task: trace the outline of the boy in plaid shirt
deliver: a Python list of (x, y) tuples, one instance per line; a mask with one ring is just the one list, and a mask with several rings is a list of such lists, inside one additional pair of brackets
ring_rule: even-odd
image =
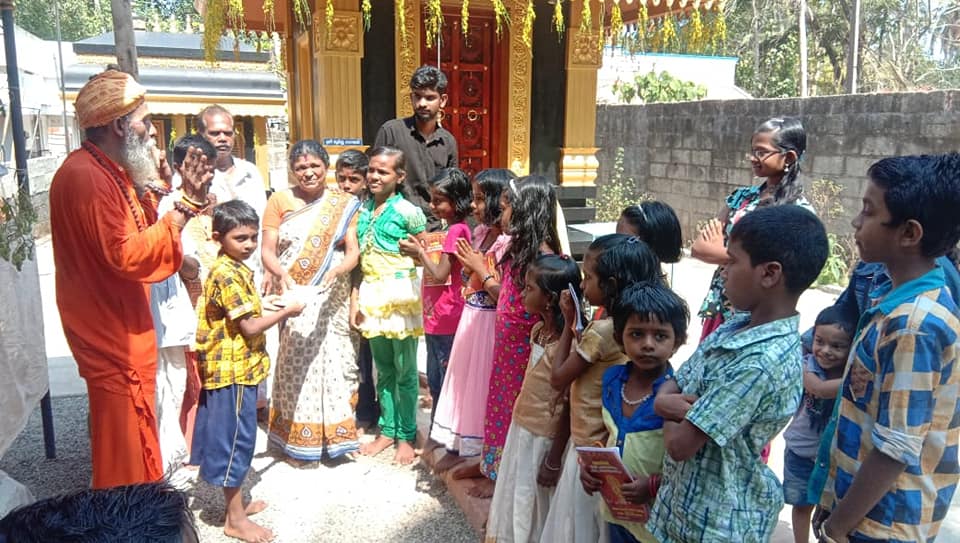
[(873, 305), (861, 318), (838, 399), (836, 431), (832, 438), (829, 474), (820, 501), (823, 510), (815, 524), (824, 542), (934, 541), (951, 503), (958, 479), (958, 455), (960, 371), (956, 370), (960, 329), (957, 305), (946, 287), (944, 271), (935, 261), (960, 241), (960, 155), (892, 157), (875, 163), (867, 172), (869, 179), (862, 200), (862, 210), (852, 223), (861, 260), (885, 264), (890, 280), (870, 294)]
[(664, 420), (664, 440), (666, 449), (661, 484), (652, 507), (648, 528), (660, 543), (740, 541), (746, 543), (769, 542), (784, 502), (780, 479), (761, 461), (761, 450), (787, 425), (800, 403), (802, 392), (802, 367), (797, 300), (819, 275), (828, 255), (828, 242), (823, 224), (810, 212), (796, 205), (763, 206), (743, 217), (732, 229), (727, 250), (729, 259), (723, 270), (726, 295), (738, 312), (700, 344), (696, 352), (657, 393), (654, 409)]
[(215, 206), (213, 214), (213, 239), (221, 244), (220, 254), (210, 270), (197, 305), (198, 321), (196, 347), (202, 389), (194, 432), (191, 463), (200, 466), (199, 477), (211, 484), (223, 487), (226, 505), (225, 534), (245, 541), (270, 541), (274, 537), (271, 531), (249, 520), (248, 515), (262, 510), (267, 505), (260, 500), (243, 507), (241, 486), (250, 466), (256, 442), (257, 385), (266, 377), (269, 367), (264, 331), (288, 316), (299, 314), (305, 306), (301, 303), (292, 303), (264, 313), (254, 281), (254, 272), (244, 264), (257, 248), (259, 217), (250, 205), (240, 200), (234, 200)]

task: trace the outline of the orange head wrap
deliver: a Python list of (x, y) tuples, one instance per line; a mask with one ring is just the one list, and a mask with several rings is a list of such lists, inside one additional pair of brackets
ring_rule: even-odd
[(80, 129), (103, 126), (137, 109), (145, 100), (146, 89), (141, 85), (129, 74), (115, 70), (108, 70), (91, 79), (80, 89), (75, 102), (75, 109)]

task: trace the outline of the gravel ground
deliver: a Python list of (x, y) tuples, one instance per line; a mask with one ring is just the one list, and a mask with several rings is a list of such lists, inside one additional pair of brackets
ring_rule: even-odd
[[(446, 491), (444, 485), (421, 466), (403, 467), (391, 465), (392, 453), (389, 449), (377, 457), (309, 465), (297, 469), (285, 462), (279, 451), (268, 449), (266, 436), (261, 427), (252, 468), (244, 486), (244, 495), (268, 501), (269, 508), (254, 519), (274, 530), (277, 542), (337, 542), (346, 541), (437, 542), (452, 543), (477, 541), (478, 537)], [(90, 479), (89, 445), (86, 434), (87, 402), (84, 396), (53, 398), (53, 404), (58, 458), (50, 461), (44, 457), (39, 409), (34, 412), (27, 426), (0, 462), (0, 468), (25, 485), (40, 499), (86, 487)], [(222, 535), (223, 499), (221, 490), (196, 480), (188, 489), (202, 542), (236, 541)]]

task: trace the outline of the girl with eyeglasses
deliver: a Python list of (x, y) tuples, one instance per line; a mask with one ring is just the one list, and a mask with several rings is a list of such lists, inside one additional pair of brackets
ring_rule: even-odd
[(789, 117), (776, 117), (766, 121), (755, 130), (751, 142), (751, 149), (747, 156), (755, 178), (759, 178), (760, 183), (738, 188), (727, 197), (724, 205), (717, 217), (709, 221), (701, 230), (691, 249), (691, 255), (704, 262), (718, 265), (711, 282), (709, 290), (698, 313), (703, 323), (700, 342), (714, 331), (731, 315), (733, 310), (724, 293), (724, 285), (720, 272), (727, 259), (726, 243), (729, 232), (742, 217), (760, 206), (792, 204), (799, 205), (816, 212), (804, 197), (800, 178), (800, 163), (806, 149), (806, 134), (800, 119)]

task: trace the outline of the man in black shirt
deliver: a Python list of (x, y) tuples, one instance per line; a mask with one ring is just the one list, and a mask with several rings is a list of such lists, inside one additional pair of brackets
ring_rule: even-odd
[(428, 182), (440, 168), (459, 167), (457, 144), (453, 135), (439, 125), (439, 112), (447, 103), (447, 78), (438, 68), (426, 65), (415, 70), (410, 82), (411, 98), (414, 115), (407, 118), (389, 120), (381, 126), (376, 136), (374, 146), (388, 146), (400, 149), (406, 157), (406, 173), (407, 199), (421, 207), (428, 218), (428, 230), (439, 230), (440, 223), (429, 211), (429, 191)]

